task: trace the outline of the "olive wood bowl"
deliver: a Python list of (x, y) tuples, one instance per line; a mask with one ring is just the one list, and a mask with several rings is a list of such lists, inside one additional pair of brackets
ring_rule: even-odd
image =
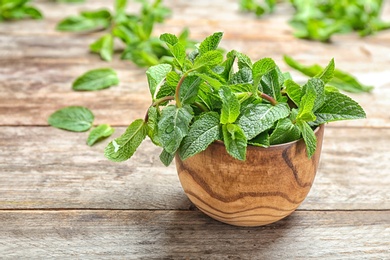
[(308, 194), (313, 183), (319, 162), (325, 125), (321, 125), (314, 131), (317, 138), (317, 148), (315, 154), (309, 159), (306, 153), (306, 146), (302, 139), (288, 143), (271, 146), (267, 148), (247, 146), (246, 161), (240, 161), (232, 157), (227, 153), (223, 142), (217, 141), (211, 144), (206, 150), (183, 161), (177, 154), (175, 158), (178, 174), (181, 184), (187, 196), (196, 207), (209, 216), (222, 222), (238, 226), (260, 226), (275, 222), (291, 214), (301, 204)]

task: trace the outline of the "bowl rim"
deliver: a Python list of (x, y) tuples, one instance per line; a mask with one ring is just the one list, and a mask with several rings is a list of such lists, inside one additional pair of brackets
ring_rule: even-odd
[[(247, 149), (265, 150), (276, 149), (283, 149), (287, 147), (289, 147), (299, 142), (303, 142), (303, 138), (300, 138), (300, 139), (285, 143), (273, 145), (271, 145), (268, 147), (264, 147), (247, 144)], [(314, 131), (314, 134), (317, 134), (319, 131), (324, 129), (325, 125), (326, 124), (321, 124), (316, 127)], [(212, 143), (220, 146), (225, 146), (224, 142), (220, 140), (217, 140)]]

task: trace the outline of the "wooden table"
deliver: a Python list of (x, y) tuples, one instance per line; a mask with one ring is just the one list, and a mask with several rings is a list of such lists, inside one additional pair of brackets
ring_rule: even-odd
[[(160, 150), (146, 140), (132, 159), (124, 163), (111, 163), (103, 157), (103, 150), (109, 139), (90, 148), (85, 144), (88, 133), (72, 133), (49, 127), (46, 120), (54, 110), (71, 105), (81, 105), (90, 108), (96, 116), (95, 124), (106, 123), (115, 126), (117, 137), (131, 121), (142, 116), (150, 102), (144, 70), (116, 57), (112, 63), (106, 63), (88, 52), (88, 46), (100, 33), (86, 34), (63, 33), (55, 31), (55, 25), (60, 19), (83, 10), (110, 6), (112, 1), (98, 0), (79, 5), (62, 4), (42, 0), (37, 3), (47, 18), (41, 21), (29, 20), (0, 24), (0, 258), (10, 259), (31, 258), (52, 258), (187, 259), (390, 259), (390, 30), (364, 39), (353, 34), (335, 37), (332, 45), (294, 39), (286, 22), (292, 11), (287, 7), (280, 7), (276, 14), (260, 20), (251, 15), (239, 13), (236, 0), (165, 1), (175, 13), (165, 24), (156, 27), (156, 35), (165, 32), (177, 33), (185, 26), (190, 27), (192, 38), (199, 40), (216, 31), (226, 32), (221, 47), (243, 51), (254, 59), (266, 56), (274, 58), (284, 71), (289, 70), (282, 60), (282, 54), (288, 54), (307, 64), (318, 62), (324, 65), (334, 56), (338, 68), (352, 72), (364, 83), (376, 86), (372, 94), (352, 95), (366, 109), (368, 119), (337, 123), (327, 125), (321, 162), (315, 183), (308, 197), (295, 213), (281, 221), (267, 226), (255, 228), (243, 228), (226, 225), (210, 219), (192, 206), (181, 189), (174, 165), (165, 168), (159, 161)], [(96, 92), (72, 92), (71, 84), (75, 78), (90, 69), (110, 66), (118, 71), (121, 81), (120, 86)], [(388, 2), (383, 16), (390, 20), (390, 7)], [(293, 76), (303, 79), (300, 74), (293, 72)]]

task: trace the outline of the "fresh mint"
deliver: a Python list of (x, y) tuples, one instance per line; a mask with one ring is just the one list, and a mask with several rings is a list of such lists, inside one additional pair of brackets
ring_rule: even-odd
[[(334, 60), (331, 61), (327, 68), (323, 68), (323, 67), (317, 64), (306, 66), (300, 63), (296, 60), (289, 56), (284, 56), (284, 60), (290, 67), (299, 71), (305, 75), (311, 77), (318, 77), (328, 85), (335, 87), (341, 90), (353, 93), (369, 92), (374, 88), (371, 86), (367, 86), (361, 83), (354, 77), (350, 74), (346, 72), (336, 69), (334, 69)], [(322, 74), (323, 71), (328, 71), (333, 67), (332, 73)]]
[(123, 135), (110, 143), (106, 149), (106, 157), (114, 161), (123, 161), (130, 157), (147, 135), (155, 145), (162, 147), (160, 158), (165, 165), (169, 165), (176, 155), (184, 160), (203, 151), (216, 140), (224, 143), (228, 155), (240, 160), (245, 160), (247, 145), (266, 147), (304, 139), (308, 158), (315, 154), (317, 141), (314, 131), (319, 125), (338, 120), (365, 118), (365, 112), (355, 101), (326, 85), (333, 81), (332, 76), (337, 74), (333, 58), (324, 69), (319, 70), (303, 85), (296, 83), (288, 73), (283, 73), (272, 59), (264, 58), (254, 62), (244, 54), (233, 50), (223, 56), (218, 47), (223, 33), (215, 33), (207, 38), (198, 45), (197, 49), (188, 51), (176, 35), (164, 34), (159, 37), (170, 51), (173, 58), (169, 64), (159, 64), (151, 67), (146, 71), (152, 102), (144, 118), (135, 120)]
[(90, 146), (94, 145), (97, 142), (110, 136), (114, 133), (115, 130), (110, 125), (106, 124), (102, 124), (93, 129), (90, 133), (87, 140), (87, 144)]
[(105, 9), (89, 11), (84, 11), (77, 15), (68, 17), (58, 23), (57, 30), (61, 31), (76, 32), (84, 32), (101, 31), (103, 32), (99, 38), (90, 45), (90, 51), (99, 54), (102, 59), (108, 61), (112, 60), (116, 48), (115, 43), (119, 39), (125, 46), (120, 57), (125, 60), (129, 60), (141, 67), (148, 67), (162, 63), (171, 63), (174, 55), (180, 52), (182, 55), (181, 60), (185, 60), (185, 48), (193, 45), (194, 43), (188, 39), (189, 32), (186, 28), (179, 37), (175, 36), (178, 44), (173, 48), (176, 49), (175, 54), (170, 52), (169, 48), (159, 39), (151, 35), (156, 23), (162, 23), (171, 13), (170, 9), (164, 6), (161, 0), (156, 0), (152, 2), (145, 0), (138, 0), (141, 4), (141, 10), (137, 13), (127, 13), (128, 0), (116, 0), (114, 4), (114, 10), (112, 11)]
[(41, 11), (29, 3), (31, 1), (27, 0), (4, 0), (0, 1), (0, 23), (1, 21), (10, 20), (18, 20), (27, 18), (36, 19), (42, 19), (43, 17)]
[(116, 72), (109, 68), (103, 68), (91, 70), (85, 73), (74, 81), (72, 85), (73, 90), (80, 91), (90, 91), (99, 90), (113, 86), (119, 84), (119, 79)]
[(79, 106), (70, 106), (61, 109), (51, 114), (48, 120), (49, 125), (58, 128), (70, 131), (79, 132), (83, 132), (89, 130), (92, 126), (94, 120), (94, 116), (92, 112), (87, 108)]
[[(333, 0), (311, 1), (305, 0), (292, 0), (288, 1), (283, 1), (288, 3), (293, 7), (294, 11), (293, 17), (289, 21), (294, 30), (294, 35), (299, 38), (314, 40), (318, 41), (327, 42), (331, 40), (332, 35), (356, 31), (362, 36), (370, 35), (376, 32), (390, 28), (390, 22), (383, 21), (380, 17), (384, 2), (381, 0), (347, 0), (345, 1)], [(257, 17), (272, 13), (275, 9), (277, 0), (239, 0), (240, 10), (255, 13)]]

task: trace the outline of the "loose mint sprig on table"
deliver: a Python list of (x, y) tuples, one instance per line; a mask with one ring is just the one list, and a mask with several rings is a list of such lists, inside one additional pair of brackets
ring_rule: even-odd
[[(107, 32), (90, 45), (90, 51), (99, 54), (102, 59), (108, 61), (112, 60), (115, 48), (114, 43), (115, 39), (121, 40), (126, 46), (120, 58), (130, 60), (140, 67), (147, 67), (158, 64), (167, 60), (171, 60), (169, 51), (159, 39), (152, 36), (153, 29), (156, 23), (161, 23), (171, 14), (171, 10), (163, 5), (161, 0), (156, 0), (152, 2), (145, 0), (137, 0), (142, 4), (141, 9), (138, 13), (132, 14), (127, 13), (126, 9), (128, 2), (127, 0), (116, 0), (113, 13), (106, 9), (91, 11), (85, 11), (76, 16), (71, 16), (61, 21), (57, 26), (57, 30), (63, 31), (80, 32), (89, 32), (97, 30), (102, 30)], [(188, 30), (184, 29), (180, 38), (184, 45), (189, 45), (194, 44), (188, 38)]]
[(1, 0), (0, 3), (0, 22), (4, 20), (18, 20), (27, 18), (36, 19), (41, 19), (44, 17), (43, 16), (39, 9), (29, 4), (30, 0)]
[[(355, 101), (327, 85), (334, 75), (335, 68), (333, 58), (326, 68), (302, 86), (293, 81), (288, 73), (283, 73), (271, 58), (264, 58), (254, 62), (246, 55), (234, 50), (227, 53), (226, 58), (218, 48), (223, 33), (215, 33), (201, 42), (197, 49), (187, 54), (186, 49), (176, 35), (164, 34), (159, 38), (166, 43), (174, 58), (173, 64), (160, 64), (149, 68), (146, 73), (151, 95), (151, 104), (144, 118), (133, 121), (123, 135), (113, 140), (105, 149), (105, 156), (112, 161), (124, 161), (130, 158), (147, 135), (154, 144), (163, 148), (160, 158), (165, 165), (169, 165), (177, 152), (182, 159), (188, 158), (204, 150), (217, 139), (223, 141), (228, 153), (236, 159), (245, 160), (247, 146), (252, 145), (264, 147), (289, 142), (303, 138), (307, 148), (307, 154), (310, 158), (316, 150), (316, 138), (313, 130), (321, 124), (339, 120), (365, 118), (365, 112)], [(237, 65), (238, 71), (233, 70)]]

